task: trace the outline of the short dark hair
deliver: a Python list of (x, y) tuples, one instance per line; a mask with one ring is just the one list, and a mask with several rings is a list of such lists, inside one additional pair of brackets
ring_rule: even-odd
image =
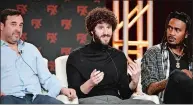
[(5, 9), (1, 11), (1, 17), (0, 18), (2, 23), (5, 24), (6, 19), (7, 21), (7, 16), (20, 15), (21, 15), (21, 12), (15, 9)]
[(93, 31), (95, 27), (98, 23), (105, 22), (111, 25), (112, 25), (112, 31), (114, 31), (117, 25), (117, 20), (114, 13), (106, 8), (100, 8), (98, 7), (90, 11), (86, 17), (85, 18), (85, 24), (87, 31), (90, 35), (92, 35), (91, 32), (92, 31)]

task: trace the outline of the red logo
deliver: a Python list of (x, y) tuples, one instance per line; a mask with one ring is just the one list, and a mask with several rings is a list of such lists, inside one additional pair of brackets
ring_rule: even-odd
[(21, 11), (22, 16), (23, 15), (26, 14), (27, 10), (27, 5), (21, 4), (17, 4), (16, 6), (17, 10)]
[(33, 29), (39, 29), (40, 27), (41, 25), (42, 27), (41, 22), (42, 19), (32, 19), (31, 21), (31, 25), (35, 28)]
[(82, 16), (86, 16), (87, 12), (87, 10), (88, 6), (77, 6), (77, 13), (81, 14), (79, 15)]
[(21, 40), (26, 41), (27, 39), (27, 33), (22, 33)]
[(55, 5), (47, 5), (47, 12), (51, 12), (50, 13), (51, 16), (56, 15), (57, 11), (57, 7), (59, 6)]
[(100, 3), (100, 0), (94, 0), (95, 3)]
[(56, 35), (57, 37), (57, 33), (49, 33), (48, 31), (47, 36), (47, 40), (49, 40), (51, 44), (52, 43), (56, 43), (57, 39)]
[(78, 33), (76, 36), (77, 37), (76, 40), (79, 41), (80, 44), (85, 44), (87, 40), (87, 34), (82, 33)]
[[(61, 26), (64, 27), (64, 31), (65, 30), (69, 30), (71, 28), (72, 24), (70, 23), (72, 23), (72, 19), (62, 19), (61, 22)], [(65, 25), (66, 26), (64, 26), (64, 25)]]
[(61, 47), (61, 52), (62, 56), (63, 54), (68, 55), (70, 54), (72, 48), (70, 47), (64, 47), (62, 49)]
[(48, 67), (50, 71), (54, 71), (55, 69), (55, 62), (53, 61), (48, 61)]

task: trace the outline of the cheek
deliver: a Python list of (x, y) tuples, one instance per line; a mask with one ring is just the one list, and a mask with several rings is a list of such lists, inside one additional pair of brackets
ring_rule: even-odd
[(182, 42), (184, 40), (185, 36), (184, 34), (180, 34), (178, 38), (178, 42)]
[(99, 31), (100, 32), (95, 32), (96, 36), (100, 37), (104, 34), (103, 33)]

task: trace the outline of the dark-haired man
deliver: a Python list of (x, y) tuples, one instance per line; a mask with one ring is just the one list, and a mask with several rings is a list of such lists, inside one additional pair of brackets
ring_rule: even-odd
[(159, 94), (160, 97), (163, 102), (167, 104), (182, 104), (189, 103), (189, 104), (193, 102), (193, 86), (192, 63), (192, 35), (190, 34), (191, 26), (191, 20), (189, 16), (183, 12), (179, 12), (175, 11), (169, 14), (165, 25), (165, 34), (161, 43), (150, 48), (146, 51), (142, 60), (142, 81), (143, 91), (148, 94), (152, 95), (153, 94)]
[[(20, 38), (22, 34), (23, 26), (24, 22), (20, 11), (13, 9), (6, 9), (2, 11), (1, 12), (1, 21), (0, 26), (1, 24), (1, 94), (0, 98), (1, 104), (63, 104), (63, 103), (55, 98), (57, 95), (62, 94), (66, 95), (69, 99), (73, 99), (76, 97), (76, 93), (74, 89), (70, 89), (62, 87), (61, 85), (54, 75), (51, 74), (46, 66), (42, 56), (38, 50), (35, 46), (29, 43), (22, 41)], [(43, 95), (42, 92), (42, 87), (46, 90), (48, 90), (48, 95)]]

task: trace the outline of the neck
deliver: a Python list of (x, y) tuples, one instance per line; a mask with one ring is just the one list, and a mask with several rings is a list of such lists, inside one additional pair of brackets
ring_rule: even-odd
[(91, 48), (94, 50), (98, 50), (99, 51), (108, 49), (108, 45), (104, 45), (101, 43), (97, 41), (98, 42), (94, 41), (94, 40), (95, 39), (91, 40)]
[(183, 49), (184, 51), (184, 46), (182, 45), (178, 46), (168, 46), (170, 50), (174, 53), (178, 55), (183, 55), (184, 54)]
[(7, 43), (10, 48), (16, 51), (17, 51), (18, 46), (17, 42), (15, 43), (10, 43), (2, 38), (0, 39)]

